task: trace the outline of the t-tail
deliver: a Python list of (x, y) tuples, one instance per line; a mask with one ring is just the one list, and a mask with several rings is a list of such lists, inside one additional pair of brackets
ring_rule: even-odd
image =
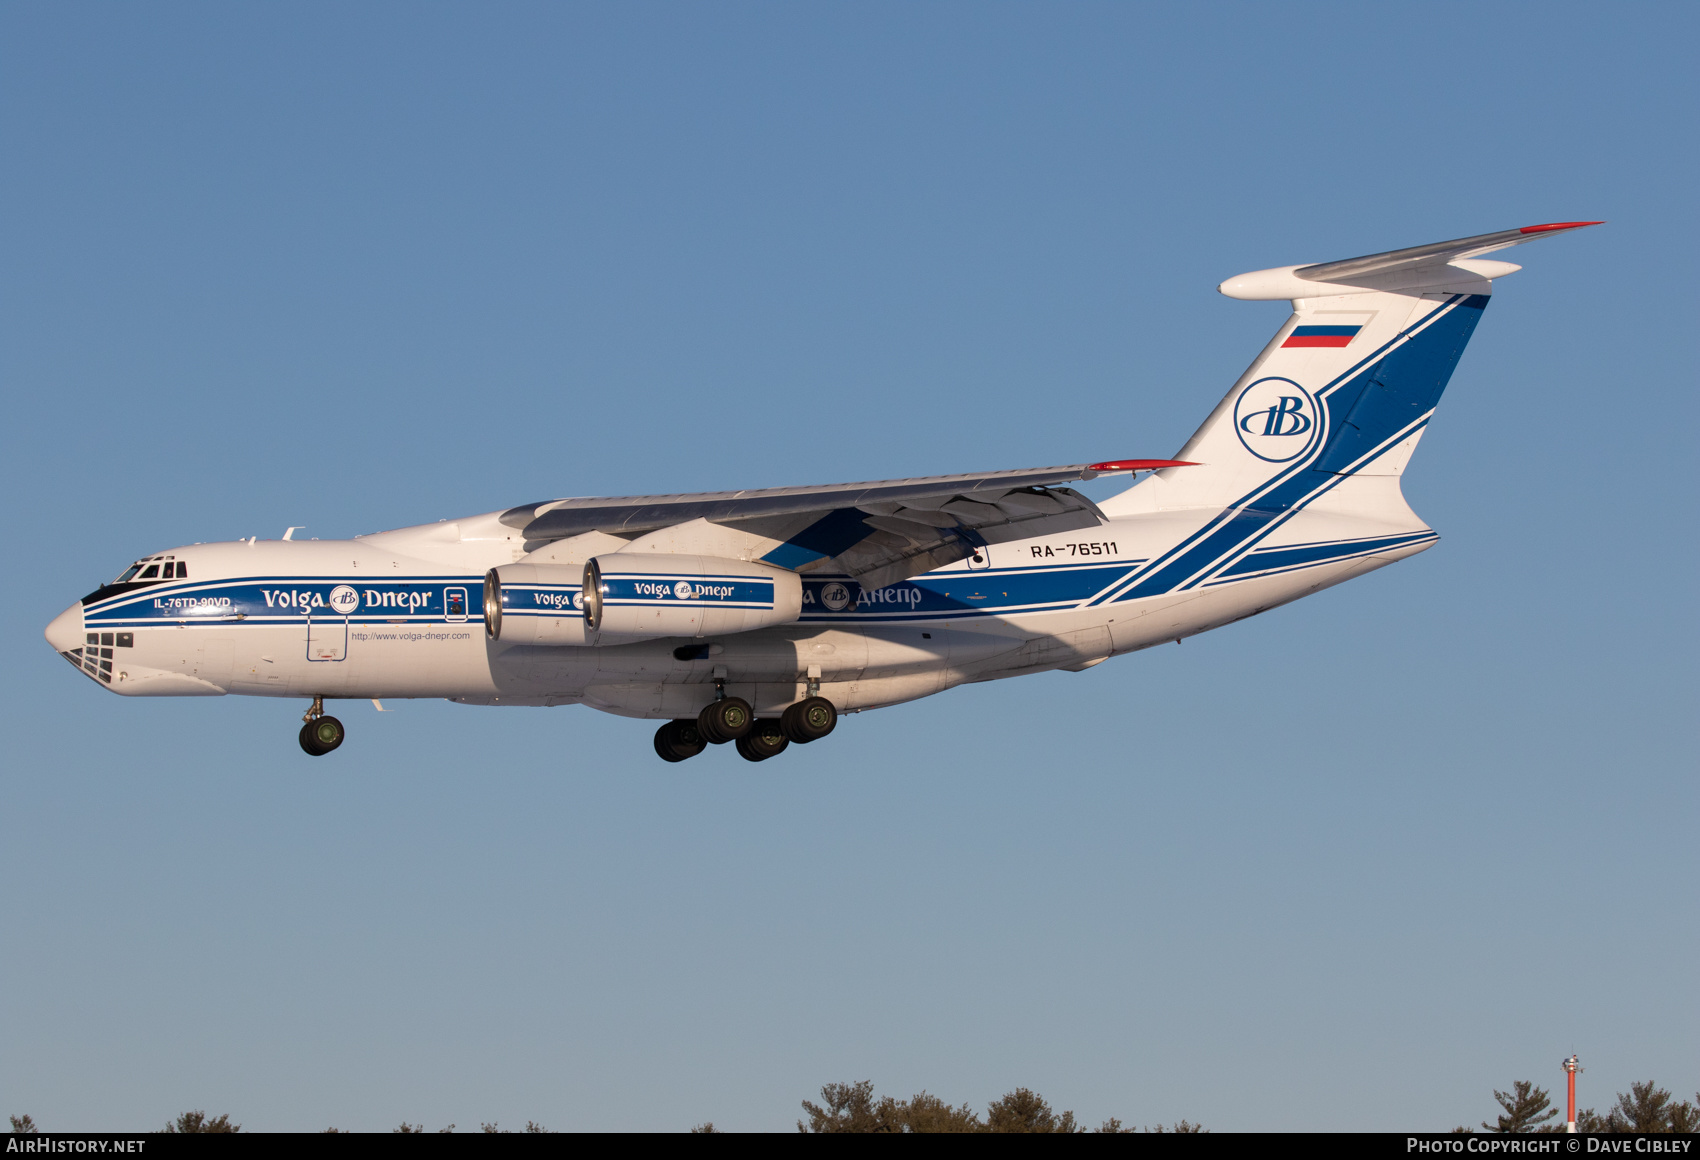
[(1353, 475), (1400, 476), (1492, 294), (1493, 280), (1521, 269), (1510, 262), (1482, 259), (1482, 255), (1600, 222), (1567, 222), (1532, 226), (1339, 261), (1255, 271), (1222, 282), (1218, 291), (1239, 300), (1292, 300), (1293, 314), (1176, 457), (1201, 466), (1163, 472), (1157, 481), (1163, 507), (1249, 507), (1272, 511), (1301, 507)]
[(1489, 300), (1495, 280), (1521, 268), (1482, 255), (1600, 222), (1568, 222), (1532, 226), (1339, 261), (1256, 271), (1224, 281), (1219, 292), (1243, 300), (1291, 300), (1294, 312), (1175, 458), (1198, 465), (1164, 470), (1142, 484), (1100, 505), (1108, 516), (1187, 510), (1201, 513), (1202, 523), (1142, 572), (1134, 596), (1196, 587), (1306, 509), (1344, 514), (1389, 529), (1427, 530), (1405, 503), (1398, 482)]

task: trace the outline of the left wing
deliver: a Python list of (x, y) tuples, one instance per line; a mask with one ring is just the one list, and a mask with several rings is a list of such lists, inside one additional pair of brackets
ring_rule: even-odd
[(761, 548), (760, 561), (796, 571), (841, 570), (870, 590), (967, 558), (981, 546), (1098, 526), (1105, 518), (1093, 502), (1059, 483), (1095, 478), (1099, 475), (1188, 465), (1171, 460), (1121, 460), (1092, 464), (819, 486), (652, 496), (571, 498), (513, 508), (501, 514), (501, 523), (520, 530), (527, 542), (545, 544), (592, 532), (632, 539), (699, 520), (746, 535)]

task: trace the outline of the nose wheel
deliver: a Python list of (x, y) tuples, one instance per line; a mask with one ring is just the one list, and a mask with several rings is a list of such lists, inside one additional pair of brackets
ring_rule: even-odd
[(345, 738), (345, 729), (338, 719), (323, 712), (323, 697), (315, 697), (312, 706), (304, 716), (298, 739), (303, 751), (312, 756), (326, 755), (340, 746)]

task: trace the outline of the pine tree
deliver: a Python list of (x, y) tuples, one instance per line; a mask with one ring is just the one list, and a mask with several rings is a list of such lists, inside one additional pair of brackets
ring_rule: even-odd
[(181, 1114), (175, 1121), (167, 1125), (163, 1132), (170, 1134), (187, 1133), (233, 1133), (240, 1132), (240, 1125), (231, 1125), (228, 1113), (210, 1118), (201, 1110)]
[(1065, 1111), (1059, 1117), (1042, 1097), (1026, 1088), (1017, 1088), (989, 1105), (985, 1122), (987, 1131), (1018, 1133), (1074, 1133), (1084, 1130), (1077, 1126), (1072, 1111)]
[(1697, 1092), (1693, 1103), (1683, 1101), (1672, 1106), (1670, 1110), (1669, 1130), (1674, 1133), (1694, 1134), (1700, 1132), (1700, 1092)]
[(1658, 1088), (1653, 1080), (1642, 1083), (1632, 1083), (1630, 1094), (1618, 1094), (1617, 1104), (1607, 1118), (1611, 1131), (1660, 1133), (1670, 1131), (1672, 1095), (1668, 1090)]
[(1527, 1081), (1515, 1081), (1511, 1093), (1494, 1090), (1494, 1097), (1504, 1110), (1494, 1123), (1482, 1122), (1482, 1128), (1495, 1133), (1528, 1133), (1537, 1131), (1558, 1114), (1557, 1108), (1551, 1107), (1548, 1093)]
[(858, 1133), (902, 1130), (898, 1127), (882, 1123), (875, 1109), (872, 1082), (866, 1080), (848, 1084), (837, 1083), (824, 1085), (821, 1090), (824, 1107), (805, 1100), (801, 1103), (809, 1118), (808, 1124), (798, 1120), (798, 1131), (814, 1133)]
[(877, 1116), (883, 1122), (894, 1122), (902, 1125), (900, 1130), (912, 1133), (963, 1133), (984, 1131), (984, 1126), (978, 1116), (967, 1104), (953, 1106), (924, 1090), (906, 1101), (898, 1101), (889, 1096), (882, 1099), (877, 1109)]

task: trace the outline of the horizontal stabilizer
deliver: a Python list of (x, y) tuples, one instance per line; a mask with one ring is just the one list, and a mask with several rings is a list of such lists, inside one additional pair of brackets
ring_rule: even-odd
[(1418, 292), (1458, 288), (1469, 282), (1484, 283), (1520, 269), (1512, 263), (1479, 260), (1486, 254), (1603, 222), (1566, 222), (1535, 225), (1336, 261), (1255, 271), (1224, 281), (1217, 289), (1226, 296), (1246, 300), (1303, 299), (1374, 291)]

